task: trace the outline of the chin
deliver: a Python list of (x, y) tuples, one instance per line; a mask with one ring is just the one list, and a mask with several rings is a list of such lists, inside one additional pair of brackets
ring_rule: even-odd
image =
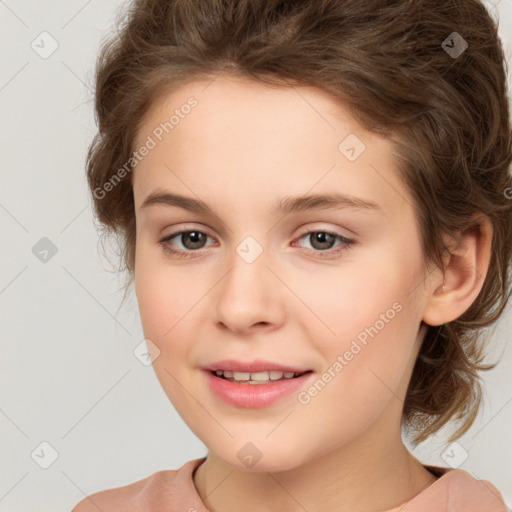
[(256, 473), (263, 472), (269, 472), (274, 473), (292, 470), (307, 462), (304, 452), (299, 452), (296, 446), (292, 446), (288, 449), (274, 447), (267, 440), (266, 447), (258, 447), (257, 443), (246, 442), (242, 443), (235, 443), (229, 447), (225, 446), (218, 450), (209, 450), (212, 452), (226, 464), (240, 471), (252, 472)]

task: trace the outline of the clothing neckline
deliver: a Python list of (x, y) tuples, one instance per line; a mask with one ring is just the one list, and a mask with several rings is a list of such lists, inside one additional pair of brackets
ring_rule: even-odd
[[(436, 478), (434, 481), (409, 500), (400, 504), (393, 508), (380, 511), (378, 512), (399, 512), (405, 505), (413, 505), (424, 497), (426, 493), (430, 492), (434, 487), (446, 482), (447, 478), (459, 474), (466, 474), (464, 470), (439, 467), (437, 466), (423, 465), (424, 468)], [(189, 492), (193, 495), (200, 507), (197, 512), (210, 512), (202, 500), (195, 486), (193, 478), (199, 466), (205, 462), (207, 457), (194, 459), (187, 462), (181, 469), (184, 479), (181, 483), (188, 487)]]

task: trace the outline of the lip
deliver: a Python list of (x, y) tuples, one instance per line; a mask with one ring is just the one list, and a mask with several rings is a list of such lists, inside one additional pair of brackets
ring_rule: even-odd
[[(211, 370), (203, 369), (204, 373), (206, 377), (209, 388), (218, 398), (231, 405), (242, 408), (261, 408), (269, 406), (286, 397), (294, 393), (298, 392), (301, 387), (305, 387), (311, 381), (315, 374), (312, 371), (295, 378), (272, 381), (267, 384), (254, 384), (232, 382), (224, 379), (213, 374)], [(279, 370), (282, 369), (277, 367), (272, 369)]]
[(286, 372), (301, 373), (313, 370), (310, 368), (302, 368), (287, 366), (274, 362), (260, 359), (249, 361), (239, 361), (231, 359), (225, 359), (213, 363), (203, 367), (203, 370), (211, 371), (222, 370), (226, 370), (240, 372), (247, 372), (252, 373), (266, 371), (281, 371)]

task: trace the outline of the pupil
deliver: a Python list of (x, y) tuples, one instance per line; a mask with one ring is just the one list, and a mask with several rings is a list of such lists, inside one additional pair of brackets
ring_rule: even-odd
[[(186, 247), (191, 248), (200, 248), (202, 240), (201, 241), (202, 235), (202, 233), (193, 231), (192, 231), (188, 233), (184, 233), (182, 236), (182, 242)], [(185, 243), (184, 241), (186, 237), (190, 238), (192, 241), (192, 247)]]
[[(315, 248), (322, 249), (328, 249), (332, 247), (332, 243), (334, 238), (330, 233), (317, 232), (310, 235), (312, 238), (312, 244)], [(318, 243), (320, 245), (318, 248)], [(324, 240), (327, 238), (327, 241)], [(331, 240), (328, 239), (331, 238)]]

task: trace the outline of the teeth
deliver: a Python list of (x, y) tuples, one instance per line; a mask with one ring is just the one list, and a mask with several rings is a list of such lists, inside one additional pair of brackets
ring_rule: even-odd
[(251, 373), (241, 372), (233, 372), (233, 376), (234, 380), (241, 381), (251, 380), (250, 379)]
[(251, 373), (250, 376), (250, 380), (257, 381), (267, 381), (270, 379), (269, 372), (263, 371), (261, 372)]
[(235, 372), (227, 370), (216, 370), (216, 375), (220, 377), (223, 376), (227, 379), (232, 379), (235, 381), (241, 381), (245, 382), (250, 381), (250, 383), (261, 383), (270, 381), (279, 380), (283, 378), (288, 379), (301, 375), (301, 373), (274, 371), (267, 371), (248, 373), (250, 372)]

